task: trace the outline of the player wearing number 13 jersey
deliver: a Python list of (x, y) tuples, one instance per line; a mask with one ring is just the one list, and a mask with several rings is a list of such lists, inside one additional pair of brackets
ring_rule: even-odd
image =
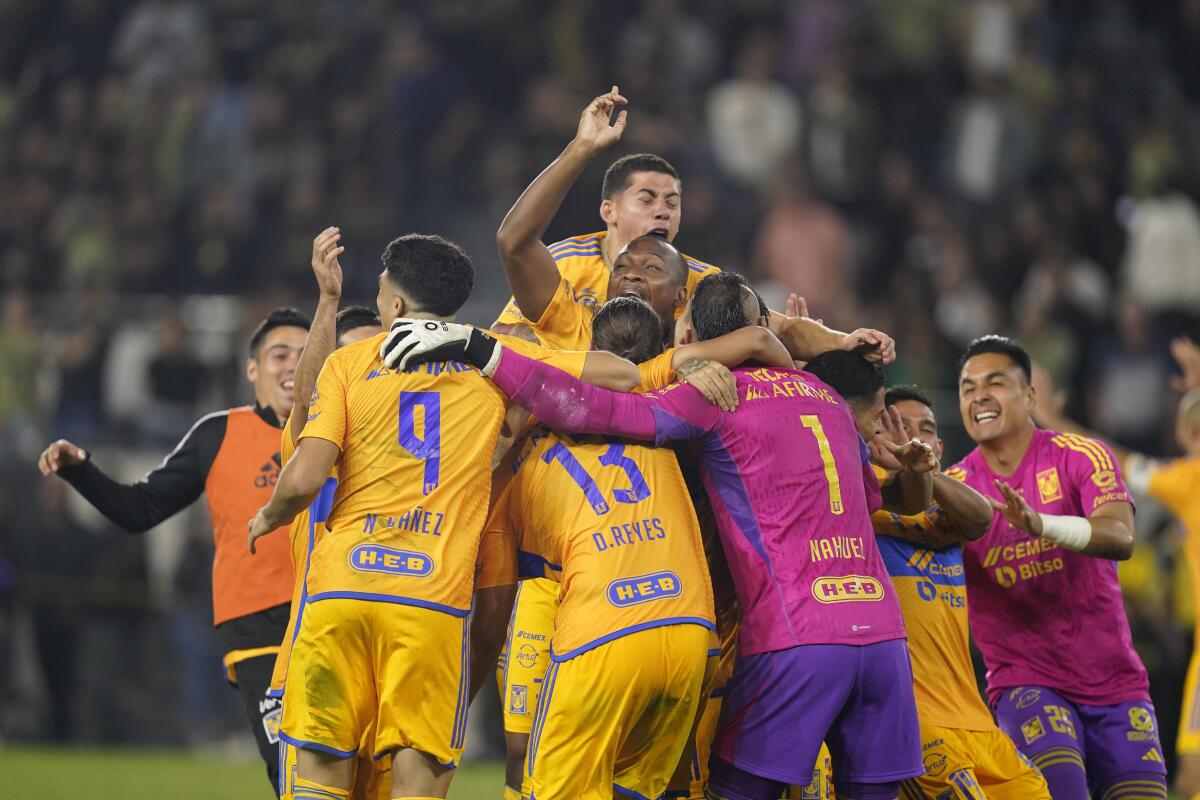
[(575, 438), (538, 428), (520, 446), (513, 478), (494, 506), (484, 535), (505, 535), (519, 551), (517, 562), (522, 577), (554, 579), (561, 602), (555, 616), (549, 665), (535, 712), (522, 787), (523, 797), (608, 799), (614, 796), (659, 797), (667, 786), (697, 718), (703, 688), (717, 656), (712, 591), (697, 522), (673, 450), (591, 437)]

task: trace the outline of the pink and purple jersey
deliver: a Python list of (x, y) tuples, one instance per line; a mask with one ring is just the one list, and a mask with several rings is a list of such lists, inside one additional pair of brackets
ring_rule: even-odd
[(721, 412), (691, 386), (675, 384), (649, 394), (628, 394), (591, 387), (557, 370), (506, 350), (492, 378), (501, 389), (549, 426), (573, 432), (607, 434), (661, 443), (688, 438), (697, 441), (706, 484), (743, 614), (739, 647), (742, 656), (811, 644), (863, 645), (904, 637), (903, 620), (872, 532), (870, 513), (880, 505), (879, 487), (847, 405), (829, 386), (804, 371), (745, 366), (734, 371), (741, 405), (733, 412)]
[[(1149, 699), (1147, 674), (1134, 648), (1120, 590), (1115, 562), (1070, 551), (1049, 540), (1034, 537), (1012, 526), (997, 513), (987, 534), (963, 547), (968, 586), (970, 628), (987, 664), (988, 694), (994, 703), (1005, 688), (1030, 685), (1050, 688), (1074, 702), (1101, 705)], [(1004, 480), (1021, 494), (1034, 510), (1049, 514), (1088, 517), (1103, 504), (1132, 502), (1112, 453), (1106, 445), (1090, 438), (1036, 429), (1026, 454), (1011, 477), (993, 473), (978, 447), (946, 473), (991, 498), (1001, 499), (993, 480)]]

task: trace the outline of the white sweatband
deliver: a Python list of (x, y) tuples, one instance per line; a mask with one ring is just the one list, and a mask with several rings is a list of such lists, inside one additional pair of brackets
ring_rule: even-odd
[(1078, 552), (1083, 550), (1091, 540), (1092, 532), (1091, 524), (1088, 519), (1077, 516), (1059, 516), (1039, 513), (1043, 526), (1042, 536), (1070, 550)]

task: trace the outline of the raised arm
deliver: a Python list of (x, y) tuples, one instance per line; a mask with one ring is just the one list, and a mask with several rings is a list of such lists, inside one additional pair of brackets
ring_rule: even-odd
[(990, 504), (1007, 519), (1010, 524), (1023, 530), (1033, 536), (1049, 539), (1069, 549), (1094, 557), (1115, 560), (1125, 560), (1131, 557), (1134, 544), (1133, 506), (1127, 502), (1111, 502), (1103, 504), (1087, 517), (1046, 515), (1036, 511), (1013, 489), (1005, 482), (997, 480), (995, 484), (1004, 499), (1003, 504), (989, 498)]
[(985, 497), (964, 483), (938, 472), (933, 479), (933, 498), (957, 533), (965, 540), (971, 541), (981, 538), (990, 528), (995, 515), (993, 509)]
[(503, 220), (496, 236), (498, 251), (516, 302), (526, 319), (537, 320), (541, 318), (553, 297), (560, 278), (554, 259), (541, 239), (573, 184), (595, 155), (620, 139), (626, 125), (626, 112), (622, 110), (613, 125), (608, 125), (612, 110), (627, 103), (614, 86), (612, 91), (594, 99), (582, 113), (576, 135), (566, 148), (525, 190)]
[(293, 392), (294, 401), (287, 426), (293, 447), (297, 442), (308, 415), (309, 403), (318, 375), (325, 360), (336, 347), (336, 317), (341, 293), (342, 271), (337, 257), (346, 249), (339, 245), (341, 237), (340, 228), (328, 227), (314, 239), (311, 264), (319, 289), (319, 299), (303, 352), (296, 367)]

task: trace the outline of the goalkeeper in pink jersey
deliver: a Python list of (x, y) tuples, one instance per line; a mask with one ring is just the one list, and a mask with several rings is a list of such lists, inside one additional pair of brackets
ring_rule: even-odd
[[(744, 365), (734, 370), (740, 403), (735, 411), (723, 412), (706, 402), (692, 386), (678, 384), (644, 395), (592, 390), (559, 370), (544, 369), (495, 343), (485, 332), (460, 326), (401, 321), (393, 329), (389, 344), (403, 349), (402, 369), (424, 360), (459, 360), (481, 369), (508, 395), (548, 425), (573, 432), (607, 434), (646, 441), (695, 440), (743, 616), (737, 664), (729, 684), (711, 764), (709, 796), (742, 800), (774, 800), (787, 784), (806, 784), (823, 738), (831, 749), (837, 795), (848, 800), (897, 797), (900, 780), (922, 774), (918, 727), (902, 619), (871, 529), (870, 512), (881, 505), (880, 490), (848, 406), (832, 388), (808, 372)], [(700, 281), (692, 301), (692, 326), (702, 342), (755, 323), (760, 308), (738, 275), (723, 272)], [(915, 442), (891, 450), (926, 489), (917, 505), (929, 503), (929, 470), (937, 465), (927, 445)], [(882, 375), (862, 358), (862, 380), (874, 380), (881, 394)]]
[(1035, 401), (1029, 356), (1014, 340), (988, 335), (970, 344), (958, 363), (960, 412), (967, 432), (979, 446), (947, 473), (988, 497), (997, 513), (987, 534), (963, 547), (968, 586), (970, 626), (987, 666), (988, 695), (1000, 726), (1043, 773), (1055, 800), (1133, 800), (1166, 798), (1165, 768), (1145, 669), (1133, 647), (1114, 562), (1130, 558), (1133, 546), (1133, 506), (1111, 449), (1094, 439), (1036, 428), (1030, 415)]

